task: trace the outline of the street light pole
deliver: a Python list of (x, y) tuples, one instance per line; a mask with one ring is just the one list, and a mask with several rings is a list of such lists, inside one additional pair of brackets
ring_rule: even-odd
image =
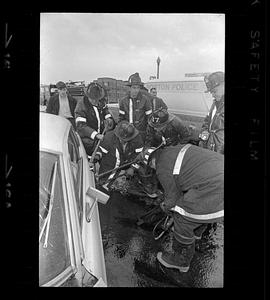
[(161, 61), (159, 57), (157, 59), (157, 79), (159, 79), (159, 69), (160, 61)]

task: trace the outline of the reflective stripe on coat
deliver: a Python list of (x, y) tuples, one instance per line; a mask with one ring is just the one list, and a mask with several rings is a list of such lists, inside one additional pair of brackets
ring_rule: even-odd
[(168, 209), (174, 208), (175, 211), (194, 221), (207, 223), (210, 220), (216, 220), (223, 217), (224, 194), (224, 156), (218, 153), (193, 145), (190, 146), (186, 151), (183, 158), (179, 174), (173, 174), (175, 165), (179, 152), (185, 145), (178, 145), (165, 148), (161, 151), (157, 159), (157, 176), (164, 189), (165, 199), (165, 204)]

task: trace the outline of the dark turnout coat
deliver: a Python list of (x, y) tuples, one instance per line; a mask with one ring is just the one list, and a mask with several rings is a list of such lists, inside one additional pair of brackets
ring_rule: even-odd
[(148, 119), (149, 117), (152, 112), (152, 107), (150, 99), (140, 92), (139, 91), (137, 98), (135, 99), (130, 98), (129, 94), (123, 98), (119, 101), (119, 121), (126, 120), (134, 125), (139, 131), (143, 132), (147, 131), (146, 130)]
[(147, 97), (148, 97), (150, 101), (152, 106), (152, 110), (153, 112), (157, 110), (162, 108), (163, 109), (167, 110), (168, 108), (166, 104), (163, 100), (163, 99), (160, 98), (156, 96), (154, 96), (148, 92), (144, 90), (141, 90), (141, 93)]
[(146, 133), (146, 139), (145, 144), (148, 146), (152, 146), (156, 147), (161, 144), (162, 139), (162, 135), (166, 140), (166, 144), (169, 145), (175, 145), (179, 143), (186, 143), (193, 139), (193, 137), (181, 119), (169, 113), (169, 117), (167, 122), (162, 126), (156, 128), (152, 126), (151, 127), (151, 122), (149, 122)]
[[(100, 144), (97, 153), (102, 157), (99, 170), (100, 175), (102, 173), (120, 166), (126, 163), (133, 161), (143, 149), (143, 141), (141, 135), (137, 135), (130, 141), (128, 141), (125, 150), (124, 149), (114, 131), (110, 131), (105, 135), (104, 140)], [(114, 175), (114, 173), (111, 174), (111, 179)], [(109, 173), (107, 177), (110, 177)], [(104, 180), (106, 177), (103, 177)]]
[(90, 155), (93, 149), (95, 138), (97, 134), (101, 134), (103, 131), (105, 126), (104, 121), (108, 118), (113, 119), (107, 106), (105, 100), (100, 101), (98, 106), (93, 106), (85, 95), (84, 98), (78, 102), (75, 111), (75, 117), (77, 130), (79, 134), (86, 149), (87, 154)]
[(203, 143), (204, 148), (205, 148), (224, 154), (224, 95), (220, 101), (213, 101), (213, 103), (208, 114), (205, 118), (204, 122), (202, 126), (202, 131), (206, 129), (209, 133), (209, 137), (208, 140)]
[(171, 209), (179, 213), (189, 220), (200, 223), (204, 223), (215, 222), (222, 219), (224, 214), (223, 208), (224, 202), (224, 156), (218, 153), (190, 144), (185, 145), (181, 144), (180, 145), (167, 147), (157, 151), (156, 170), (157, 176), (164, 190), (165, 196), (165, 204), (167, 209)]

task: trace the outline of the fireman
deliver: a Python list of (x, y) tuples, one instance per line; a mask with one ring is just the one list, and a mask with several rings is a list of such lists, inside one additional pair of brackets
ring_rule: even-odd
[[(143, 149), (143, 142), (138, 130), (134, 126), (134, 125), (125, 120), (117, 124), (116, 128), (112, 131), (108, 132), (100, 144), (94, 160), (94, 162), (100, 161), (100, 165), (99, 172), (100, 174), (109, 170), (111, 170), (129, 162), (133, 161)], [(130, 168), (126, 167), (126, 173), (129, 177), (134, 175), (134, 169), (130, 167)], [(103, 177), (103, 181), (106, 181), (106, 179), (113, 179), (117, 172), (113, 172), (106, 177)]]
[(152, 111), (154, 111), (160, 108), (163, 108), (165, 110), (169, 109), (168, 108), (165, 102), (161, 98), (157, 97), (157, 92), (155, 87), (152, 87), (149, 93), (146, 87), (142, 86), (140, 91), (141, 91), (142, 95), (143, 94), (147, 97), (148, 97), (151, 103), (152, 107)]
[(126, 96), (119, 101), (119, 121), (126, 120), (130, 123), (134, 125), (137, 130), (138, 130), (142, 137), (143, 141), (145, 140), (147, 123), (149, 117), (152, 112), (152, 106), (149, 98), (144, 95), (140, 90), (142, 88), (143, 84), (140, 77), (138, 73), (130, 75), (129, 79), (128, 86), (130, 86), (130, 91), (127, 96)]
[(93, 151), (95, 146), (95, 142), (103, 139), (105, 134), (104, 129), (106, 125), (107, 131), (111, 130), (115, 127), (115, 122), (107, 106), (105, 98), (104, 99), (105, 93), (103, 87), (96, 83), (90, 83), (87, 88), (85, 92), (85, 96), (77, 104), (75, 111), (76, 125), (78, 133), (80, 136), (84, 145), (86, 152), (90, 157)]
[(183, 272), (187, 272), (195, 251), (195, 239), (199, 238), (205, 229), (207, 224), (222, 221), (224, 214), (223, 206), (224, 202), (224, 156), (219, 153), (205, 149), (201, 147), (190, 144), (179, 144), (175, 146), (164, 147), (157, 150), (152, 147), (145, 149), (142, 155), (144, 164), (149, 165), (156, 170), (156, 175), (164, 190), (164, 202), (160, 203), (163, 211), (173, 216), (174, 222), (174, 235), (172, 247), (172, 251), (159, 252), (157, 255), (158, 260), (164, 267), (177, 269)]
[(152, 110), (154, 111), (160, 108), (163, 108), (165, 110), (169, 109), (168, 108), (165, 102), (161, 98), (157, 97), (157, 91), (155, 87), (152, 87), (150, 90), (150, 94), (152, 97), (151, 101), (152, 103)]
[(161, 108), (152, 114), (148, 122), (146, 140), (145, 145), (155, 147), (161, 143), (163, 136), (165, 139), (167, 145), (175, 145), (179, 143), (186, 143), (197, 139), (191, 132), (190, 129), (185, 126), (181, 119), (174, 115)]
[(200, 145), (205, 148), (224, 154), (224, 72), (215, 72), (211, 74), (204, 77), (207, 89), (205, 92), (210, 92), (214, 98), (212, 105), (208, 114), (205, 118), (204, 122), (202, 126), (200, 135), (199, 136), (201, 139)]

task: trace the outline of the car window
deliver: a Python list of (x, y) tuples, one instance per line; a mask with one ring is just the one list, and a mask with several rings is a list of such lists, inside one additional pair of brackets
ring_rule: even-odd
[[(68, 241), (67, 224), (64, 201), (62, 181), (58, 155), (41, 151), (40, 154), (39, 193), (39, 230), (40, 234), (39, 249), (39, 284), (42, 285), (53, 279), (67, 269), (71, 264)], [(50, 206), (51, 204), (51, 214), (50, 212)]]

